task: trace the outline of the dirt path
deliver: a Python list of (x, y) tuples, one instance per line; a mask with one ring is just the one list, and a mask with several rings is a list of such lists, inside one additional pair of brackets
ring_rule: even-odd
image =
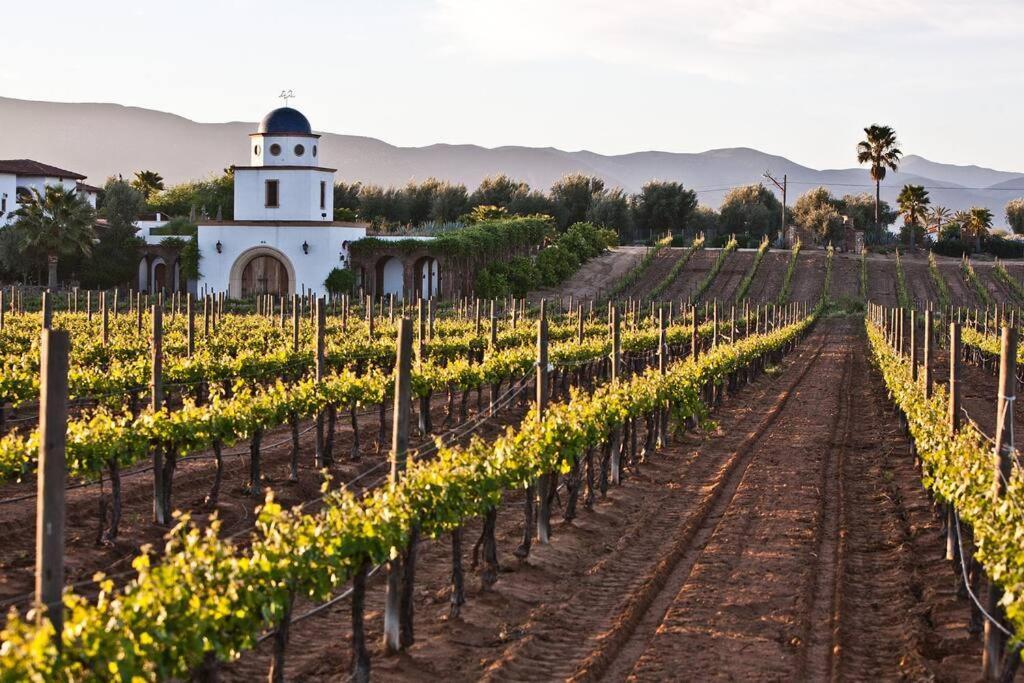
[(757, 250), (737, 250), (727, 258), (718, 274), (706, 293), (705, 298), (731, 304), (735, 297), (740, 284), (752, 267)]
[(1015, 305), (1021, 302), (1011, 288), (995, 275), (995, 263), (975, 263), (975, 269), (981, 282), (992, 297), (994, 301), (1011, 305)]
[(554, 288), (544, 288), (528, 294), (529, 301), (538, 301), (542, 298), (552, 298), (573, 296), (577, 300), (597, 299), (602, 291), (606, 291), (611, 287), (641, 260), (647, 251), (647, 247), (626, 246), (613, 248), (608, 252), (585, 263), (569, 280)]

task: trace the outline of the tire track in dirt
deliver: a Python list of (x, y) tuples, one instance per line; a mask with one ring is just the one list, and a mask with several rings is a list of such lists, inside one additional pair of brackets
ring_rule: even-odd
[(820, 299), (824, 284), (826, 256), (823, 251), (804, 248), (799, 254), (793, 276), (789, 298), (789, 302), (806, 302), (815, 303)]
[(895, 259), (887, 256), (868, 256), (868, 293), (870, 301), (889, 306), (898, 306), (898, 300), (895, 271)]
[(751, 447), (773, 422), (792, 393), (792, 387), (802, 381), (825, 345), (820, 333), (815, 333), (817, 340), (805, 342), (785, 371), (785, 383), (780, 386), (778, 379), (762, 389), (755, 398), (723, 411), (722, 420), (742, 414), (740, 425), (730, 427), (721, 441), (700, 450), (685, 471), (683, 481), (650, 513), (650, 517), (623, 536), (617, 549), (587, 572), (575, 594), (562, 603), (537, 610), (525, 628), (528, 634), (490, 667), (485, 680), (587, 679), (597, 677), (628, 637), (692, 541), (702, 522), (736, 481), (734, 473), (749, 461)]
[(644, 298), (668, 275), (678, 260), (687, 253), (688, 248), (676, 248), (668, 247), (661, 250), (655, 257), (645, 270), (639, 280), (622, 292), (618, 298)]
[(762, 303), (775, 301), (781, 289), (785, 271), (790, 256), (788, 251), (770, 250), (765, 256), (761, 265), (751, 284), (748, 294), (749, 300), (753, 303)]
[(939, 271), (943, 276), (949, 286), (952, 301), (950, 302), (955, 306), (961, 306), (974, 307), (982, 305), (977, 295), (971, 287), (964, 279), (959, 263), (944, 263), (940, 262), (938, 266)]
[(693, 294), (699, 285), (706, 276), (717, 259), (721, 249), (702, 249), (696, 252), (683, 268), (674, 281), (663, 293), (661, 298), (666, 301), (675, 300), (685, 300)]
[[(635, 663), (624, 670), (630, 680), (665, 680), (684, 668), (689, 678), (731, 677), (745, 678), (755, 671), (761, 679), (799, 679), (799, 659), (808, 631), (805, 614), (811, 610), (816, 579), (814, 551), (820, 546), (823, 506), (821, 483), (829, 474), (836, 431), (840, 423), (843, 380), (847, 375), (851, 351), (845, 330), (824, 340), (820, 353), (807, 366), (787, 397), (789, 407), (757, 439), (757, 446), (739, 477), (735, 489), (718, 517), (707, 520), (706, 543), (690, 546), (687, 571), (678, 591), (669, 596), (670, 603)], [(821, 424), (829, 424), (824, 435), (819, 432)]]

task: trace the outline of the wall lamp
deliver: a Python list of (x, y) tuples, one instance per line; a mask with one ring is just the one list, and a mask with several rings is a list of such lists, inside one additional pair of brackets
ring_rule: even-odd
[(218, 240), (215, 245), (215, 246), (217, 253), (222, 253), (223, 246), (221, 242), (221, 241)]
[(304, 254), (308, 254), (309, 252), (309, 246), (308, 242), (304, 241), (302, 245), (302, 249)]

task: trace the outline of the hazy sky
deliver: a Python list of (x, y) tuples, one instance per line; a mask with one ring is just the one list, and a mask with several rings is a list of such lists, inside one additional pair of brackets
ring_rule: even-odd
[(1020, 0), (557, 0), (286, 0), (99, 0), (49, 0), (8, 7), (0, 60), (0, 95), (29, 99), (114, 102), (173, 112), (200, 121), (256, 120), (275, 105), (282, 87), (296, 91), (294, 102), (320, 130), (376, 137), (395, 144), (417, 146), (436, 142), (544, 146), (618, 153), (644, 150), (697, 151), (719, 147), (750, 146), (820, 168), (854, 166), (853, 149), (863, 126), (876, 121), (896, 127), (905, 151), (948, 163), (971, 163), (1024, 172), (1024, 1)]

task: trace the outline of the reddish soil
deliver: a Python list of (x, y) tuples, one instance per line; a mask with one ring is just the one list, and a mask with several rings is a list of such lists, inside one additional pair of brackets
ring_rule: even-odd
[(820, 299), (824, 283), (825, 273), (826, 253), (822, 250), (801, 249), (791, 283), (789, 302), (806, 302), (813, 305)]
[(671, 285), (664, 291), (661, 297), (667, 301), (686, 300), (692, 296), (714, 264), (720, 253), (721, 249), (701, 249), (688, 261)]
[(538, 301), (542, 298), (552, 299), (561, 296), (572, 296), (577, 300), (590, 300), (599, 298), (602, 291), (606, 291), (628, 273), (644, 257), (647, 247), (615, 247), (608, 252), (587, 262), (572, 276), (565, 282), (555, 288), (545, 288), (528, 294), (529, 301)]
[(995, 263), (974, 263), (975, 270), (978, 275), (981, 282), (992, 297), (994, 301), (1010, 304), (1016, 304), (1020, 301), (1013, 291), (1010, 286), (1006, 284), (995, 275)]
[(983, 305), (971, 286), (965, 279), (960, 269), (960, 261), (952, 260), (943, 260), (938, 263), (939, 271), (944, 277), (950, 289), (952, 305), (957, 306), (977, 307)]
[(901, 263), (908, 293), (915, 307), (919, 309), (925, 308), (928, 302), (939, 304), (939, 295), (938, 288), (933, 279), (929, 270), (927, 256), (917, 255), (915, 256), (901, 256)]
[(790, 256), (789, 250), (770, 250), (765, 256), (751, 284), (747, 295), (751, 302), (773, 302), (778, 298)]
[(757, 250), (737, 250), (728, 257), (705, 295), (705, 298), (731, 304), (734, 300), (740, 285), (751, 269)]
[(837, 300), (861, 300), (860, 281), (860, 255), (836, 253), (833, 260), (833, 270), (829, 293), (830, 298)]
[(669, 247), (661, 250), (645, 270), (639, 280), (620, 294), (620, 298), (643, 298), (659, 284), (670, 272), (677, 261), (687, 253), (688, 248), (673, 248)]
[(893, 257), (886, 255), (868, 255), (868, 293), (870, 301), (888, 306), (898, 306), (898, 301), (895, 266), (895, 261)]
[[(517, 561), (509, 554), (521, 535), (522, 513), (517, 496), (509, 496), (497, 519), (502, 572), (493, 591), (481, 592), (476, 577), (468, 576), (468, 601), (458, 618), (448, 619), (449, 548), (447, 542), (424, 542), (417, 567), (416, 644), (401, 656), (384, 656), (380, 651), (383, 581), (379, 574), (369, 583), (367, 614), (375, 680), (729, 679), (794, 680), (903, 678), (957, 680), (974, 679), (980, 666), (980, 646), (966, 631), (968, 612), (965, 601), (956, 597), (937, 522), (881, 383), (869, 364), (860, 319), (826, 319), (778, 369), (726, 400), (715, 416), (721, 429), (706, 435), (684, 434), (572, 523), (556, 522), (551, 545), (537, 545), (527, 561)], [(349, 613), (344, 600), (293, 626), (285, 673), (288, 680), (335, 680), (345, 676), (348, 665)], [(252, 680), (264, 677), (271, 648), (268, 641), (225, 672), (228, 680)], [(480, 525), (468, 524), (463, 545), (465, 567)]]

